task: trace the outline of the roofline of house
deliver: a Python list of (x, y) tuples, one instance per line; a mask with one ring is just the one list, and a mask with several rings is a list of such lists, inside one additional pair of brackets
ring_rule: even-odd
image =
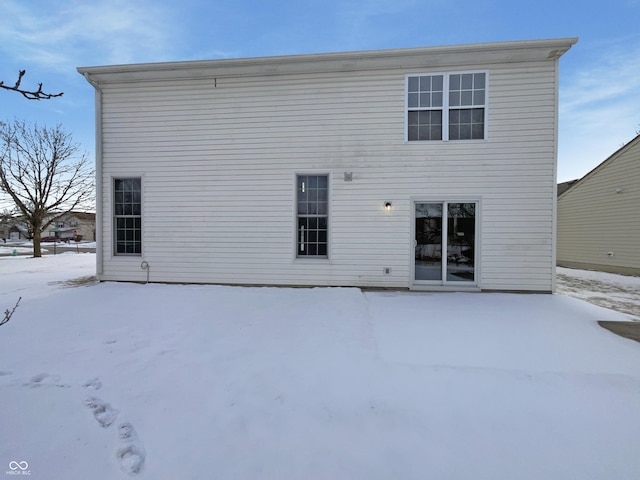
[(387, 68), (400, 68), (449, 67), (457, 65), (482, 64), (527, 61), (556, 60), (573, 46), (579, 38), (565, 38), (469, 44), (398, 49), (296, 55), (192, 61), (80, 67), (76, 69), (95, 86), (106, 83), (117, 83), (144, 80), (167, 80), (179, 78), (207, 78), (330, 72), (335, 71), (357, 71)]
[(577, 186), (610, 163), (616, 158), (620, 156), (623, 152), (627, 150), (637, 143), (640, 143), (640, 133), (638, 135), (621, 147), (590, 171), (578, 180), (565, 190), (562, 194), (558, 195), (558, 199), (563, 197)]

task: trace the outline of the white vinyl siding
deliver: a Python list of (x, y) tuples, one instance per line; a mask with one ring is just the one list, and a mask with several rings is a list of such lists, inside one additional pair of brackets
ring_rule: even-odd
[(557, 261), (559, 265), (607, 271), (617, 273), (640, 274), (640, 137), (637, 138), (621, 149), (558, 198), (558, 210)]
[[(472, 197), (483, 200), (478, 235), (483, 241), (478, 247), (479, 286), (484, 289), (551, 291), (552, 287), (556, 103), (556, 60), (504, 64), (460, 65), (458, 71), (488, 71), (487, 142), (405, 142), (405, 76), (416, 68), (318, 73), (116, 83), (102, 85), (103, 190), (105, 206), (111, 204), (109, 178), (144, 172), (144, 255), (152, 281), (247, 284), (383, 286), (405, 288), (410, 284), (412, 250), (411, 227), (411, 197), (439, 198)], [(330, 260), (315, 263), (295, 261), (295, 173), (318, 170), (332, 174), (331, 195)], [(108, 240), (103, 243), (103, 280), (145, 280), (139, 259), (114, 257)], [(109, 212), (104, 212), (103, 239), (112, 238)], [(384, 212), (385, 201), (394, 203), (391, 212)], [(352, 172), (352, 181), (343, 181), (343, 172)]]

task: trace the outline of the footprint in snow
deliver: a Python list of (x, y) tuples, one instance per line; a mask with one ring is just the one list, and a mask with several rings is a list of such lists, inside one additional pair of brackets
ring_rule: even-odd
[(98, 398), (94, 397), (89, 397), (85, 402), (85, 404), (92, 412), (95, 418), (102, 427), (105, 428), (109, 427), (115, 420), (118, 414), (118, 411), (112, 408), (109, 404)]
[(126, 474), (135, 475), (141, 472), (144, 466), (146, 454), (144, 449), (136, 434), (134, 427), (130, 423), (126, 422), (119, 425), (119, 435), (121, 446), (117, 451), (116, 455), (120, 463), (121, 468)]
[(84, 383), (83, 386), (85, 388), (95, 390), (99, 390), (102, 386), (102, 384), (98, 377), (91, 379)]
[(35, 388), (45, 386), (53, 386), (61, 388), (70, 388), (70, 385), (62, 384), (58, 375), (51, 375), (44, 373), (40, 373), (30, 378), (28, 382), (23, 385), (28, 387)]

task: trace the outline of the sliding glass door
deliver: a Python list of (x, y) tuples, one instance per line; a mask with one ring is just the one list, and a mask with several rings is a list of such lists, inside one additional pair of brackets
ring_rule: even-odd
[(416, 202), (415, 207), (415, 234), (414, 281), (418, 283), (433, 284), (476, 283), (476, 218), (477, 202)]

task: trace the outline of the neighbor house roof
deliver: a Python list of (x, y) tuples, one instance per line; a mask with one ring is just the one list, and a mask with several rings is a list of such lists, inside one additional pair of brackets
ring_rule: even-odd
[(558, 186), (558, 198), (565, 196), (566, 192), (574, 188), (578, 185), (582, 183), (588, 178), (592, 176), (612, 162), (626, 151), (631, 148), (635, 145), (640, 143), (640, 134), (633, 139), (624, 145), (596, 167), (581, 178), (577, 180), (566, 182), (571, 184), (560, 193), (560, 183)]
[(559, 196), (572, 186), (579, 180), (577, 179), (573, 179), (575, 180), (572, 180), (560, 183), (557, 186), (557, 196)]

